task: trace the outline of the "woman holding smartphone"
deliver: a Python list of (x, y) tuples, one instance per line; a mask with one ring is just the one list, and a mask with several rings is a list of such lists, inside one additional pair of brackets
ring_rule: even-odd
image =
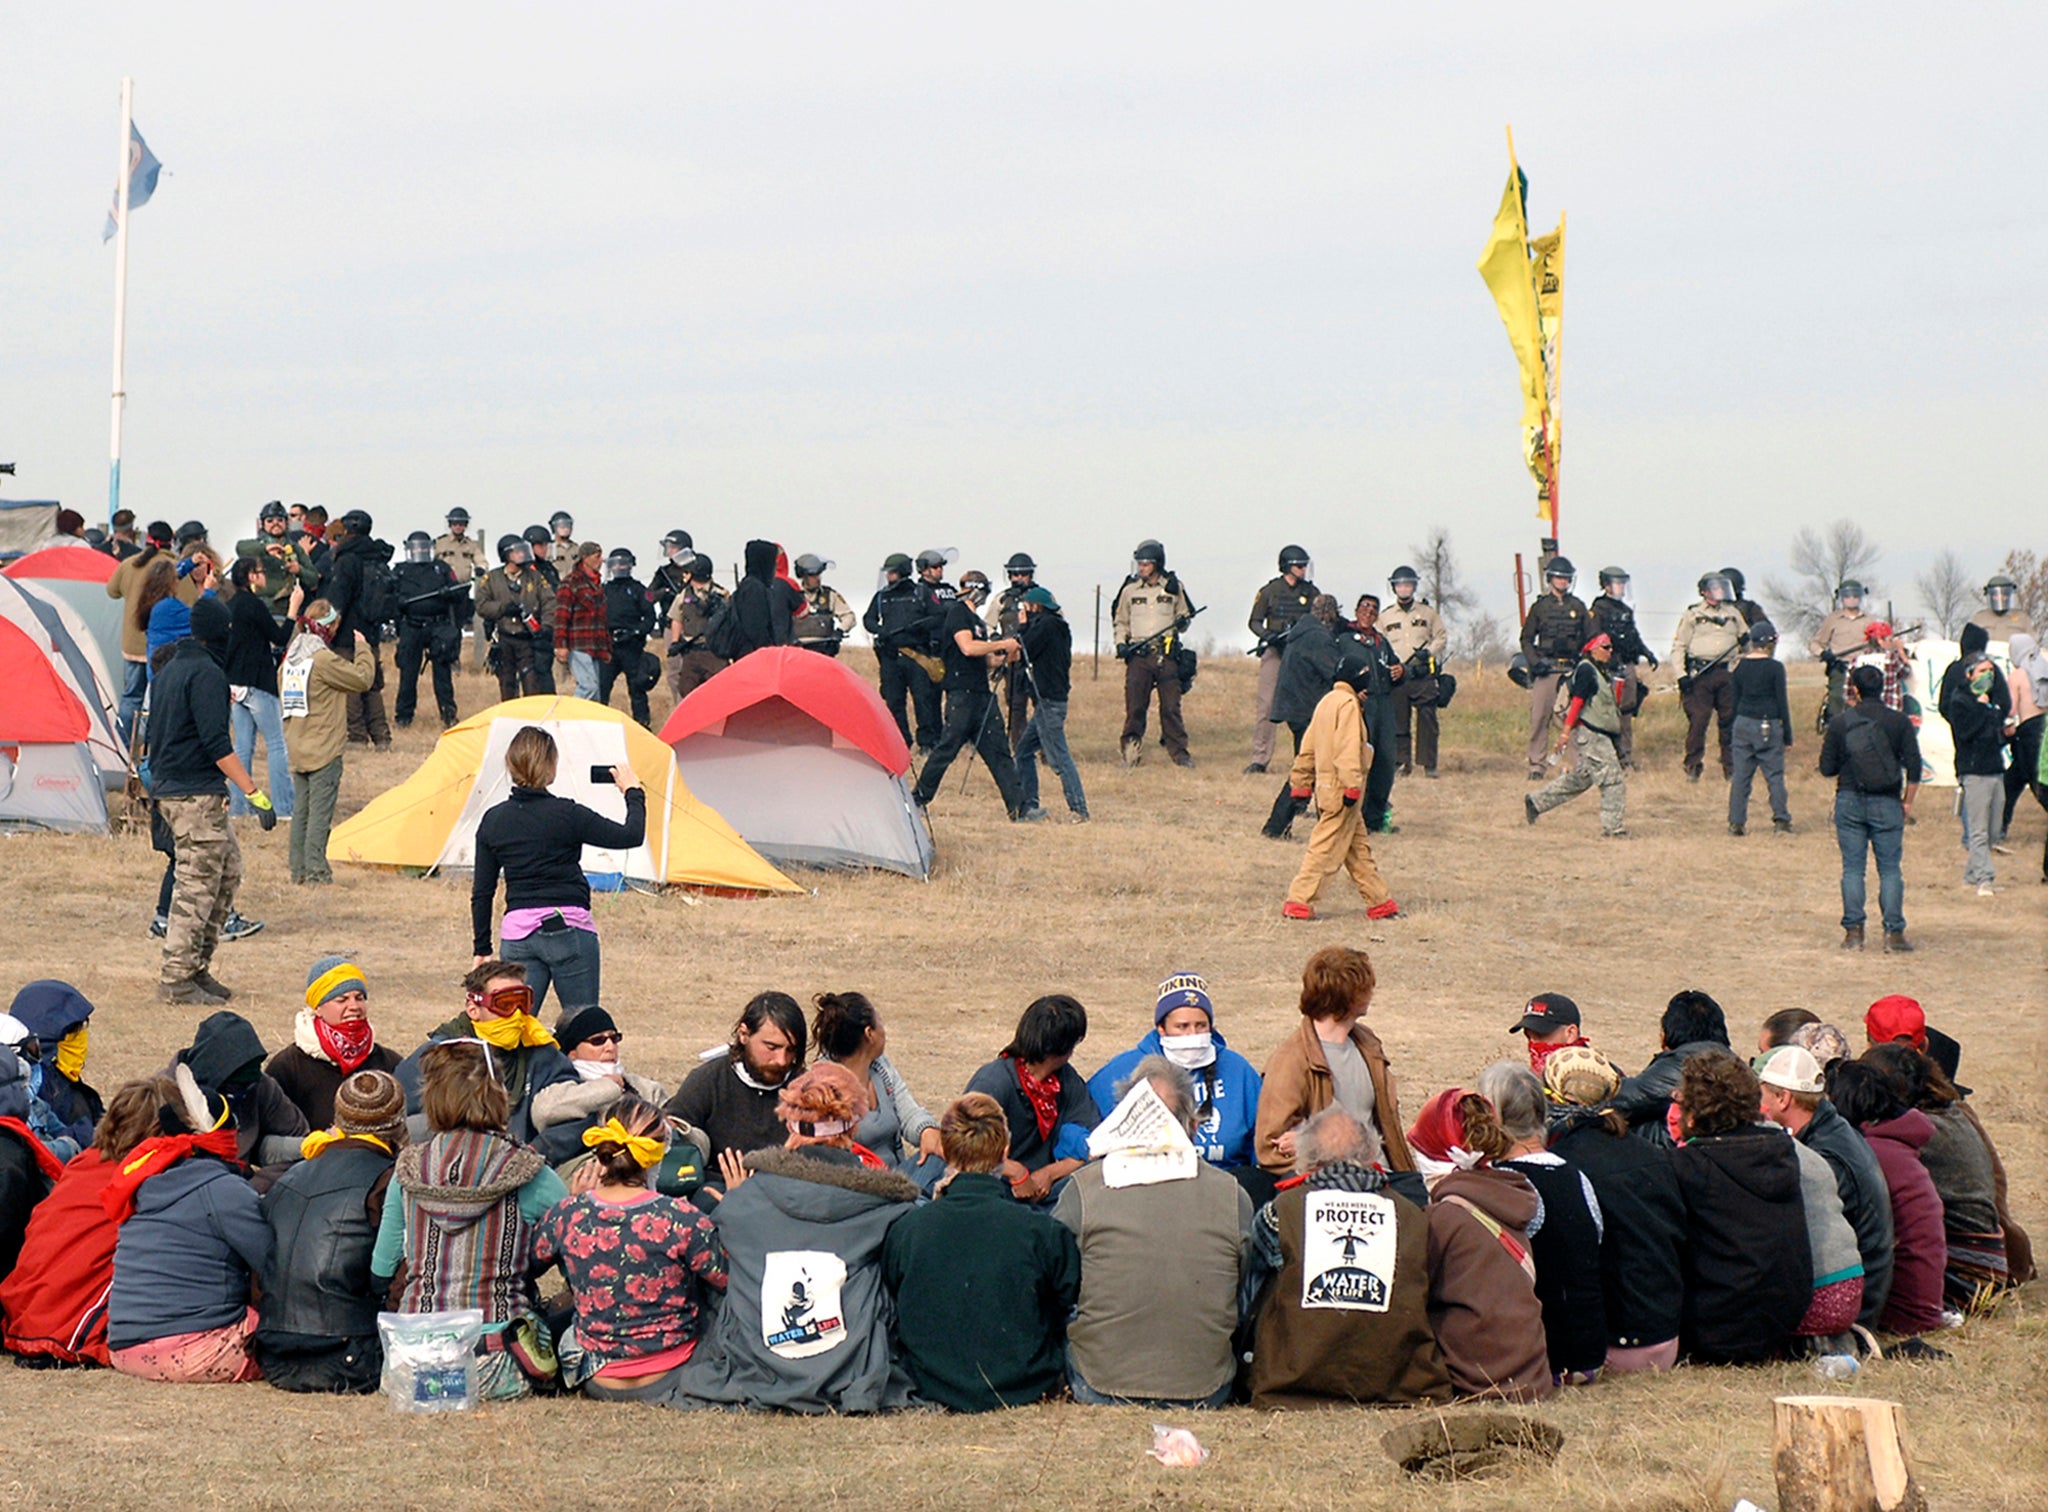
[(536, 1010), (552, 984), (564, 1012), (600, 1004), (600, 950), (580, 855), (585, 846), (630, 850), (644, 842), (646, 818), (644, 789), (630, 766), (612, 767), (608, 775), (625, 796), (626, 816), (621, 823), (548, 791), (558, 772), (558, 749), (551, 735), (537, 726), (525, 726), (512, 738), (505, 759), (513, 789), (509, 797), (483, 814), (476, 833), (472, 899), (474, 965), (492, 957), (491, 916), (501, 874), (506, 888), (497, 958), (524, 963)]

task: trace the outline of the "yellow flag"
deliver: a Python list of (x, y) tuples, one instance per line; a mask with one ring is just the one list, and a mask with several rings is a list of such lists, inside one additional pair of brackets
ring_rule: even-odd
[[(1552, 468), (1561, 468), (1560, 342), (1563, 276), (1565, 256), (1565, 224), (1562, 215), (1556, 231), (1531, 240), (1530, 245), (1543, 345), (1542, 352), (1546, 382), (1547, 452), (1544, 469), (1537, 474), (1540, 482), (1546, 481)], [(1539, 502), (1538, 518), (1548, 518), (1548, 500)]]
[(1525, 460), (1540, 487), (1547, 483), (1548, 467), (1545, 428), (1549, 407), (1548, 381), (1544, 356), (1544, 338), (1535, 277), (1531, 262), (1526, 221), (1526, 177), (1512, 161), (1510, 175), (1488, 241), (1477, 266), (1494, 299), (1518, 361), (1524, 401), (1523, 424)]

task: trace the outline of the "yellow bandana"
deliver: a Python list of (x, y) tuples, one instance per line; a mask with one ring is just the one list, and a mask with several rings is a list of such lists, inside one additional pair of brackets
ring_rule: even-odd
[(603, 1143), (619, 1144), (643, 1169), (650, 1169), (660, 1164), (667, 1151), (666, 1141), (650, 1136), (629, 1134), (616, 1117), (612, 1117), (602, 1124), (585, 1130), (582, 1140), (586, 1147), (594, 1149)]
[(367, 1133), (347, 1134), (335, 1129), (313, 1131), (304, 1137), (301, 1147), (302, 1159), (311, 1160), (329, 1146), (344, 1139), (356, 1139), (373, 1144), (388, 1154), (392, 1153), (391, 1146), (383, 1138)]
[(351, 982), (367, 996), (367, 983), (361, 968), (351, 962), (344, 962), (331, 968), (308, 985), (305, 991), (305, 1003), (308, 1008), (316, 1008), (331, 995), (336, 987), (345, 982)]
[(472, 1020), (472, 1027), (478, 1038), (495, 1048), (508, 1051), (524, 1046), (555, 1045), (556, 1041), (552, 1033), (528, 1012), (512, 1015)]
[(55, 1057), (55, 1068), (63, 1077), (74, 1081), (78, 1080), (86, 1062), (88, 1050), (88, 1025), (81, 1023), (58, 1040)]

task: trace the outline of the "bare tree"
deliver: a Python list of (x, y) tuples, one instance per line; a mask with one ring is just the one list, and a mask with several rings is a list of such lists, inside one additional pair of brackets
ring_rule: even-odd
[(1503, 664), (1513, 657), (1518, 638), (1493, 614), (1482, 613), (1460, 623), (1449, 637), (1449, 649), (1453, 659), (1483, 664)]
[(1808, 639), (1831, 610), (1838, 585), (1848, 578), (1864, 582), (1867, 601), (1879, 597), (1882, 589), (1871, 573), (1883, 553), (1857, 522), (1846, 518), (1834, 521), (1823, 530), (1803, 526), (1795, 535), (1787, 557), (1794, 577), (1788, 582), (1774, 577), (1766, 580), (1765, 589), (1777, 605), (1780, 632), (1789, 630), (1802, 641)]
[(1477, 596), (1463, 584), (1447, 529), (1439, 525), (1431, 527), (1423, 544), (1409, 548), (1421, 578), (1420, 593), (1447, 623), (1476, 608)]
[(1951, 549), (1944, 549), (1914, 581), (1923, 607), (1929, 619), (1944, 639), (1952, 638), (1968, 615), (1975, 595), (1974, 586), (1960, 557)]
[(2009, 553), (2001, 565), (2004, 574), (2014, 579), (2017, 585), (2017, 606), (2027, 613), (2037, 627), (2048, 624), (2048, 559), (2040, 558), (2031, 550), (2015, 549)]

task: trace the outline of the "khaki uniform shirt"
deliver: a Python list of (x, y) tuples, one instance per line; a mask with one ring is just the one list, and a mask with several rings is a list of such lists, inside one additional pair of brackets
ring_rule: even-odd
[(1870, 615), (1859, 607), (1854, 611), (1838, 607), (1823, 620), (1809, 644), (1808, 653), (1816, 658), (1830, 653), (1837, 658), (1847, 658), (1861, 652), (1866, 644), (1866, 628), (1872, 621)]
[[(1131, 577), (1119, 588), (1113, 603), (1114, 637), (1119, 644), (1143, 641), (1172, 629), (1178, 619), (1192, 615), (1192, 607), (1177, 578), (1169, 574), (1163, 574), (1147, 583)], [(1167, 637), (1156, 647), (1164, 654), (1172, 649), (1172, 637)]]
[(1378, 626), (1399, 659), (1405, 662), (1420, 650), (1440, 662), (1447, 651), (1447, 632), (1436, 610), (1418, 597), (1404, 610), (1397, 599), (1384, 608), (1378, 620)]
[(795, 637), (797, 641), (826, 640), (848, 636), (854, 627), (855, 616), (843, 596), (830, 586), (821, 583), (817, 591), (804, 593), (806, 612), (795, 621)]
[(574, 568), (580, 543), (574, 539), (566, 540), (557, 537), (550, 540), (547, 554), (549, 562), (564, 576)]
[(1725, 656), (1738, 645), (1748, 626), (1739, 608), (1733, 603), (1710, 604), (1703, 600), (1688, 607), (1679, 618), (1670, 658), (1675, 668), (1681, 671), (1689, 670), (1687, 660), (1712, 662)]
[(466, 585), (490, 570), (490, 564), (481, 542), (471, 537), (458, 538), (451, 533), (444, 533), (434, 541), (433, 551), (434, 559), (446, 563), (454, 574), (455, 581)]
[(1987, 607), (1974, 614), (1969, 622), (1984, 628), (1992, 641), (2007, 640), (2014, 634), (2034, 634), (2034, 624), (2026, 611), (2017, 607), (2003, 614), (1996, 613)]

